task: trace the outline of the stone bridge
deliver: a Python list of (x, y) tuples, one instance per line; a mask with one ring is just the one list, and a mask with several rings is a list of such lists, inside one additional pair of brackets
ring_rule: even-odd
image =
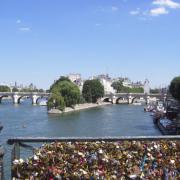
[[(147, 103), (145, 104), (149, 104), (151, 98), (157, 98), (162, 100), (166, 100), (167, 97), (169, 97), (165, 94), (153, 94), (135, 93), (118, 93), (114, 94), (107, 94), (100, 100), (102, 101), (113, 102), (111, 103), (116, 104), (123, 103), (132, 104), (135, 100), (140, 99), (144, 100)], [(5, 98), (10, 97), (13, 101), (14, 104), (19, 104), (21, 99), (24, 97), (27, 97), (31, 99), (32, 100), (32, 104), (36, 105), (39, 99), (40, 99), (44, 97), (49, 98), (49, 97), (51, 93), (47, 93), (31, 92), (0, 92), (0, 104), (3, 98)]]
[(40, 99), (44, 97), (48, 98), (50, 95), (50, 93), (46, 93), (32, 92), (0, 92), (0, 103), (1, 103), (3, 98), (5, 98), (10, 97), (13, 101), (14, 104), (19, 104), (21, 99), (24, 97), (27, 97), (31, 99), (32, 100), (32, 104), (36, 105), (39, 99)]
[(140, 100), (140, 99), (145, 101), (147, 105), (148, 103), (149, 105), (149, 103), (151, 99), (151, 98), (155, 98), (165, 101), (169, 96), (166, 94), (152, 94), (136, 93), (118, 93), (114, 94), (109, 94), (105, 95), (102, 99), (101, 97), (101, 101), (106, 102), (104, 101), (109, 102), (111, 102), (113, 104), (125, 103), (130, 104), (134, 103), (135, 100)]

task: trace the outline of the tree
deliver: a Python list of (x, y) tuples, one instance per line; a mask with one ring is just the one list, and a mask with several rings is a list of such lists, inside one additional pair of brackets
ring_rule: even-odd
[(156, 89), (158, 88), (154, 89), (150, 89), (150, 93), (155, 94), (156, 94), (160, 93), (160, 89)]
[(98, 99), (104, 96), (104, 87), (100, 82), (99, 80), (89, 80), (85, 81), (85, 82), (83, 86), (83, 90), (82, 93), (85, 100), (90, 103), (96, 103)]
[(141, 87), (136, 87), (138, 88), (135, 87), (133, 88), (129, 88), (129, 93), (144, 93), (144, 89)]
[(19, 92), (19, 89), (15, 87), (12, 89), (12, 92)]
[(12, 90), (7, 86), (1, 85), (0, 88), (0, 92), (10, 92)]
[(47, 105), (48, 109), (52, 109), (53, 108), (58, 109), (62, 111), (65, 109), (65, 105), (64, 98), (59, 94), (53, 93), (49, 99)]
[(64, 81), (72, 82), (70, 80), (70, 79), (64, 76), (62, 76), (52, 84), (50, 88), (50, 93), (52, 91), (54, 87), (59, 86), (57, 85)]
[(145, 90), (141, 87), (134, 87), (130, 88), (130, 87), (123, 86), (123, 82), (121, 81), (116, 81), (114, 82), (113, 82), (111, 86), (115, 89), (117, 93), (143, 93), (144, 91)]
[(120, 93), (122, 90), (124, 86), (123, 87), (123, 82), (121, 81), (116, 81), (114, 82), (113, 82), (111, 86), (115, 89), (117, 93)]
[(76, 85), (67, 78), (65, 77), (61, 77), (59, 80), (55, 81), (53, 85), (50, 88), (50, 92), (59, 96), (62, 96), (63, 100), (64, 98), (65, 106), (68, 107), (73, 107), (74, 105), (79, 103), (80, 101), (80, 91), (77, 85)]
[(74, 105), (79, 103), (80, 99), (80, 91), (78, 87), (73, 83), (65, 80), (65, 81), (60, 82), (58, 85), (59, 91), (62, 96), (64, 99), (66, 106), (69, 107), (74, 106)]
[(180, 101), (180, 75), (179, 77), (175, 77), (171, 82), (169, 89), (170, 92), (172, 96), (176, 99)]

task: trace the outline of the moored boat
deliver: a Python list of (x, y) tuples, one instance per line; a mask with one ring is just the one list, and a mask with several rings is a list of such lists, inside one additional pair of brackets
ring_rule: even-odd
[(158, 120), (157, 123), (158, 126), (161, 131), (164, 135), (175, 135), (176, 133), (176, 125), (172, 120), (165, 118)]
[(38, 105), (43, 106), (47, 106), (47, 100), (43, 100), (39, 102)]

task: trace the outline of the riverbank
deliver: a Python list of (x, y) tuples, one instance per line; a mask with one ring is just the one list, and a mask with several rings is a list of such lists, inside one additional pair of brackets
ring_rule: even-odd
[(61, 111), (57, 109), (52, 109), (47, 112), (50, 114), (59, 114), (72, 112), (79, 111), (87, 109), (99, 107), (112, 104), (112, 103), (107, 102), (104, 102), (100, 103), (96, 104), (98, 103), (87, 103), (75, 105), (75, 106), (74, 108), (66, 107), (64, 111)]

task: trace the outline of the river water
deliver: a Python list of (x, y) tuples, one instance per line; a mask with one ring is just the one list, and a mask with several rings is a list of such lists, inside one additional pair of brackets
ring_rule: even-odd
[(1, 143), (5, 148), (6, 152), (4, 160), (5, 168), (5, 180), (10, 178), (10, 155), (12, 147), (7, 145), (6, 142), (8, 138), (17, 137), (38, 137), (42, 136), (51, 137), (80, 137), (84, 136), (89, 137), (119, 136), (127, 136), (131, 135), (135, 136), (148, 135), (161, 135), (160, 131), (156, 127), (153, 123), (152, 119), (149, 114), (144, 112), (142, 106), (126, 105), (108, 105), (101, 107), (85, 110), (80, 111), (62, 115), (48, 115), (46, 107), (32, 106), (29, 101), (25, 101), (18, 105), (13, 105), (12, 102), (3, 101), (0, 107), (0, 121), (4, 127), (4, 128), (0, 135)]

